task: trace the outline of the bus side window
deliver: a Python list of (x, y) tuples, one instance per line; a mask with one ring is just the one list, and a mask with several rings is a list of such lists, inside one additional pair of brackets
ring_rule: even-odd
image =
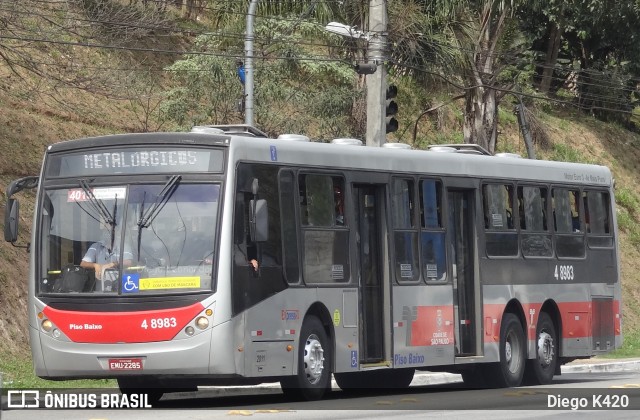
[(588, 243), (590, 247), (601, 248), (611, 248), (614, 244), (612, 233), (610, 211), (610, 202), (609, 193), (605, 191), (587, 191), (584, 193), (585, 219), (587, 225)]
[(546, 200), (547, 189), (535, 186), (518, 186), (518, 199), (521, 204), (520, 212), (521, 228), (521, 246), (522, 252), (525, 257), (553, 257), (553, 247), (551, 235), (546, 228), (545, 213), (544, 208)]
[(415, 183), (413, 179), (394, 178), (392, 182), (391, 199), (395, 261), (394, 264), (397, 282), (409, 282), (418, 281), (420, 277), (420, 268), (418, 260), (418, 232), (415, 226)]
[(553, 188), (552, 190), (554, 219), (555, 223), (555, 247), (558, 258), (581, 258), (585, 256), (585, 249), (584, 234), (582, 231), (580, 223), (580, 196), (578, 190), (571, 190), (563, 188)]
[(485, 243), (487, 255), (504, 257), (509, 256), (513, 257), (518, 255), (518, 235), (514, 228), (514, 218), (515, 216), (513, 206), (514, 201), (513, 186), (509, 184), (486, 184), (482, 186), (483, 198), (483, 203), (485, 222)]

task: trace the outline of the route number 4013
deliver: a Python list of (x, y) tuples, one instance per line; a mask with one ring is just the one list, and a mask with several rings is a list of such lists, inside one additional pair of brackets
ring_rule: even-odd
[(556, 280), (565, 281), (569, 281), (574, 280), (574, 267), (571, 265), (556, 265), (555, 267), (554, 276)]

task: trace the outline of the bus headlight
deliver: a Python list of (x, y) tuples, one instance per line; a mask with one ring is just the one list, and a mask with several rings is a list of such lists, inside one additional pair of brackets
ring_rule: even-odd
[(209, 324), (209, 320), (205, 317), (203, 316), (201, 316), (197, 318), (195, 322), (196, 326), (200, 329), (203, 330), (207, 328)]
[(185, 329), (185, 333), (190, 336), (193, 336), (195, 331), (194, 327), (192, 326), (187, 326)]
[(51, 331), (53, 327), (53, 323), (50, 320), (46, 319), (42, 321), (41, 325), (43, 330), (47, 332), (49, 332)]

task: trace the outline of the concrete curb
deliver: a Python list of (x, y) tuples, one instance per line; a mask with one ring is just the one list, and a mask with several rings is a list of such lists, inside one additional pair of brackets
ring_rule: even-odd
[(615, 372), (636, 371), (640, 371), (640, 360), (610, 360), (612, 361), (594, 360), (592, 359), (583, 361), (573, 362), (561, 367), (562, 373), (596, 372)]

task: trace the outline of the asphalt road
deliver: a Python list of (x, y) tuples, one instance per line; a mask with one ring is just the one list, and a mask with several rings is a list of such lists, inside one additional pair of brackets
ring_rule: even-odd
[[(5, 409), (0, 412), (1, 420), (26, 419), (74, 420), (79, 419), (107, 419), (111, 420), (135, 418), (143, 420), (188, 419), (228, 419), (233, 416), (247, 416), (263, 418), (326, 420), (349, 418), (358, 419), (403, 419), (441, 417), (479, 420), (500, 417), (519, 419), (578, 415), (582, 418), (635, 419), (640, 416), (640, 376), (640, 360), (619, 361), (569, 365), (563, 368), (563, 375), (555, 379), (552, 385), (544, 387), (524, 387), (513, 389), (470, 390), (465, 388), (458, 375), (419, 373), (410, 388), (401, 392), (353, 395), (334, 389), (324, 400), (315, 402), (299, 402), (287, 400), (276, 385), (269, 385), (247, 388), (202, 388), (198, 393), (169, 394), (152, 408), (114, 410), (110, 409)], [(102, 390), (106, 394), (118, 394), (113, 390)]]

